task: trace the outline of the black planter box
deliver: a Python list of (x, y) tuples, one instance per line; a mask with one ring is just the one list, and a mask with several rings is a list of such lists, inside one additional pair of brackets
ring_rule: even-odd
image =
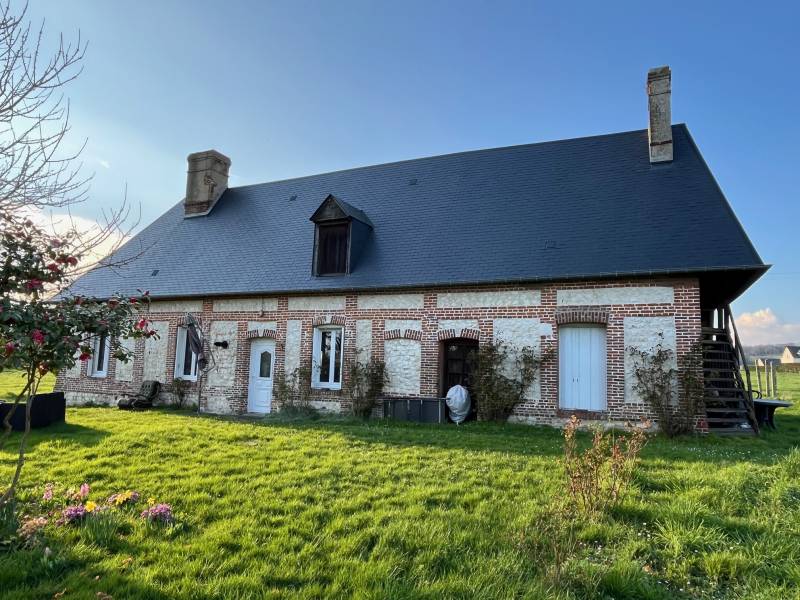
[(395, 420), (425, 423), (438, 423), (442, 424), (448, 422), (447, 407), (443, 398), (384, 398), (383, 402), (384, 410), (384, 416)]
[[(51, 424), (65, 421), (65, 397), (63, 392), (53, 392), (44, 394), (38, 394), (33, 397), (31, 408), (31, 429), (46, 427)], [(13, 431), (25, 431), (25, 404), (20, 402), (10, 421)], [(0, 430), (7, 414), (13, 408), (13, 403), (0, 402)]]

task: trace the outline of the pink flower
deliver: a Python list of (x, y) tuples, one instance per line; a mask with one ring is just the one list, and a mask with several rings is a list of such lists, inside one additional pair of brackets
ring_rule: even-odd
[(88, 497), (90, 491), (90, 487), (88, 483), (84, 483), (80, 486), (79, 491), (79, 495), (81, 499), (86, 499), (84, 498)]
[(16, 347), (16, 346), (14, 342), (9, 342), (5, 344), (5, 356), (9, 356), (15, 351)]
[(43, 501), (48, 501), (52, 500), (53, 496), (53, 487), (54, 487), (52, 483), (47, 483), (49, 484), (46, 484), (44, 493), (42, 497)]
[(43, 284), (41, 280), (34, 278), (30, 280), (25, 284), (26, 289), (31, 290), (41, 289), (43, 286)]
[(81, 362), (85, 362), (89, 360), (91, 358), (91, 354), (86, 352), (82, 352), (79, 356), (78, 358)]
[(45, 337), (41, 330), (36, 329), (31, 332), (31, 338), (35, 344), (41, 345), (45, 342)]

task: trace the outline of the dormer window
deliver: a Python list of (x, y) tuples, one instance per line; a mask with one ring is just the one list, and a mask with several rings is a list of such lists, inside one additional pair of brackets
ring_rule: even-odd
[(342, 223), (325, 223), (317, 225), (316, 275), (345, 275), (348, 271), (348, 259), (349, 233), (350, 229), (349, 222)]
[(313, 265), (313, 274), (317, 276), (342, 276), (352, 272), (364, 247), (367, 243), (372, 230), (372, 224), (364, 213), (332, 195), (328, 195), (310, 219), (315, 225)]

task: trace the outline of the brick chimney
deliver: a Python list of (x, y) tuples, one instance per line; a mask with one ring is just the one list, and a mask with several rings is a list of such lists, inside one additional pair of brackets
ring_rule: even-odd
[(228, 179), (231, 160), (216, 150), (209, 150), (190, 154), (187, 159), (188, 165), (186, 196), (184, 200), (185, 217), (203, 216), (209, 213), (228, 186)]
[(671, 123), (671, 72), (668, 66), (649, 69), (647, 80), (647, 87), (649, 110), (649, 121), (648, 130), (650, 163), (656, 163), (673, 161), (673, 145)]

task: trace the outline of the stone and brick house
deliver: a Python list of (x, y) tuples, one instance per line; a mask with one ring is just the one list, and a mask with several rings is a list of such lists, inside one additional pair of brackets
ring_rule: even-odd
[[(119, 268), (94, 270), (75, 283), (74, 292), (101, 297), (147, 289), (153, 299), (148, 316), (161, 336), (136, 342), (134, 361), (123, 365), (105, 355), (59, 375), (57, 384), (72, 402), (110, 403), (145, 380), (187, 379), (201, 410), (217, 414), (275, 411), (272, 382), (310, 363), (315, 405), (335, 412), (347, 408), (341, 389), (348, 361), (378, 357), (386, 363), (390, 379), (385, 394), (403, 397), (441, 397), (450, 385), (464, 381), (467, 351), (490, 340), (554, 351), (513, 420), (555, 424), (574, 412), (590, 418), (625, 420), (649, 413), (634, 391), (630, 346), (649, 347), (658, 339), (680, 356), (703, 336), (713, 345), (722, 342), (730, 314), (724, 309), (766, 270), (684, 125), (671, 125), (669, 68), (660, 68), (648, 73), (649, 126), (645, 130), (437, 156), (235, 188), (227, 187), (230, 159), (213, 150), (190, 155), (186, 197), (121, 248), (114, 260), (138, 257)], [(186, 340), (186, 314), (198, 319), (213, 360), (201, 374)]]

